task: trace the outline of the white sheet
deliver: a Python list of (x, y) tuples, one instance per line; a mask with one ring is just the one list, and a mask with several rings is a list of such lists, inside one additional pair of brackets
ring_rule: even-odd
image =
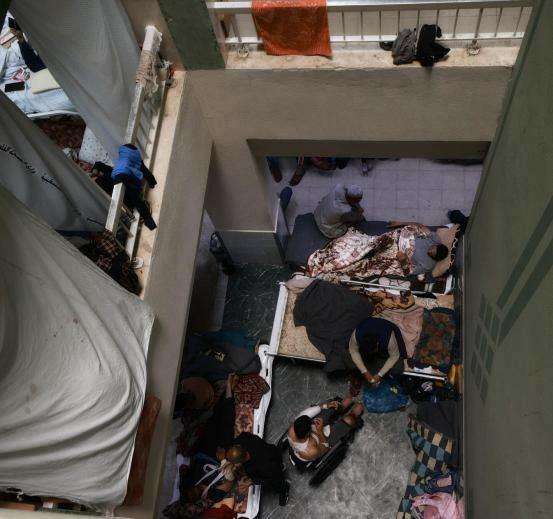
[(30, 209), (34, 214), (39, 216), (57, 230), (68, 231), (90, 231), (101, 230), (104, 226), (109, 206), (109, 198), (76, 164), (66, 157), (60, 149), (0, 91), (0, 182)]
[(105, 511), (122, 502), (125, 495), (136, 429), (143, 404), (146, 384), (146, 353), (154, 317), (148, 305), (123, 289), (46, 225), (36, 218), (0, 185), (0, 488), (15, 487), (29, 494), (56, 496), (70, 499)]
[(134, 80), (139, 58), (139, 49), (126, 13), (118, 0), (13, 0), (10, 4), (10, 11), (27, 35), (32, 46), (38, 53), (93, 132), (113, 159), (117, 158), (117, 149), (123, 140), (134, 92)]

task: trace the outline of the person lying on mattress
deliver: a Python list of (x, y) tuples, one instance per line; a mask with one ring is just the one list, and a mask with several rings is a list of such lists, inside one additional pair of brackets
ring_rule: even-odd
[(339, 442), (357, 423), (359, 418), (363, 412), (363, 406), (357, 402), (352, 408), (353, 399), (349, 396), (342, 400), (336, 399), (306, 409), (301, 412), (290, 427), (287, 434), (288, 441), (296, 457), (303, 461), (313, 461), (324, 455), (328, 450)]
[(354, 184), (350, 185), (337, 184), (330, 193), (325, 196), (318, 204), (314, 212), (314, 217), (317, 225), (322, 234), (331, 239), (337, 238), (346, 233), (349, 226), (364, 220), (363, 209), (360, 205), (363, 193), (360, 187)]
[[(357, 326), (350, 338), (348, 350), (353, 363), (368, 383), (378, 385), (385, 374), (389, 372), (400, 358), (407, 358), (407, 353), (401, 332), (395, 324), (383, 318), (368, 317)], [(386, 359), (383, 365), (376, 374), (371, 373), (365, 365), (374, 363), (380, 359)]]
[(415, 224), (411, 222), (390, 222), (389, 227), (398, 227), (408, 225), (417, 225), (426, 236), (416, 237), (414, 243), (414, 251), (410, 261), (406, 254), (401, 251), (397, 253), (397, 259), (404, 267), (408, 271), (413, 275), (417, 275), (422, 280), (427, 272), (432, 272), (437, 263), (448, 257), (449, 249), (445, 245), (441, 243), (436, 233), (432, 231), (427, 227), (421, 224)]

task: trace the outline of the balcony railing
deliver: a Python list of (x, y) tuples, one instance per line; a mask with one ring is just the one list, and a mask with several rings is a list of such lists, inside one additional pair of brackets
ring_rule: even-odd
[[(158, 54), (162, 35), (154, 26), (147, 26), (136, 77), (136, 82), (133, 100), (129, 115), (124, 143), (132, 143), (140, 150), (145, 165), (151, 168), (154, 159), (163, 111), (168, 77), (169, 63), (160, 59)], [(105, 228), (112, 232), (131, 258), (133, 257), (139, 232), (140, 216), (135, 208), (133, 211), (124, 206), (125, 185), (119, 182), (114, 188), (112, 195)]]
[[(484, 1), (464, 0), (328, 0), (327, 4), (331, 44), (356, 44), (394, 40), (401, 29), (408, 28), (418, 28), (424, 24), (438, 24), (442, 29), (442, 40), (450, 41), (522, 39), (532, 8), (533, 0), (488, 0)], [(227, 46), (260, 45), (262, 42), (257, 33), (251, 12), (251, 1), (220, 1), (207, 3), (208, 9), (216, 14), (223, 28)]]

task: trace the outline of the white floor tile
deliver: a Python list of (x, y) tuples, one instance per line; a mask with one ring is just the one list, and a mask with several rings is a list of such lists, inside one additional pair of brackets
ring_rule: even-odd
[(418, 201), (420, 210), (437, 210), (443, 208), (442, 197), (442, 189), (419, 189), (419, 197)]
[(443, 197), (443, 206), (445, 210), (457, 209), (465, 206), (465, 195), (464, 191), (460, 190), (454, 191), (448, 191), (444, 190), (442, 195)]
[[(468, 212), (472, 204), (481, 173), (481, 166), (461, 166), (454, 164), (445, 164), (424, 159), (377, 160), (374, 168), (367, 177), (361, 175), (361, 163), (358, 158), (350, 161), (346, 169), (320, 174), (313, 169), (309, 170), (300, 184), (293, 188), (293, 197), (287, 212), (287, 218), (291, 228), (297, 215), (312, 212), (320, 199), (328, 193), (338, 182), (358, 184), (364, 190), (364, 197), (361, 203), (367, 218), (378, 220), (397, 219), (414, 221), (419, 220), (424, 224), (435, 225), (447, 223), (446, 210), (453, 208), (459, 208)], [(295, 167), (295, 160), (288, 158), (280, 161), (284, 179), (279, 186), (280, 190), (288, 184)]]
[(397, 188), (397, 209), (418, 209), (419, 205), (418, 193), (416, 189), (405, 189)]
[(374, 205), (375, 209), (380, 209), (397, 208), (397, 198), (395, 189), (374, 189)]

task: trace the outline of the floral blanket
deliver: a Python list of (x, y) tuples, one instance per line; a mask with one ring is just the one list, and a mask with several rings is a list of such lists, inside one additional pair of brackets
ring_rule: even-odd
[(307, 275), (324, 279), (333, 282), (344, 276), (357, 279), (365, 279), (373, 276), (392, 275), (405, 276), (411, 272), (404, 270), (396, 257), (399, 251), (405, 253), (410, 260), (414, 251), (414, 242), (415, 238), (426, 235), (418, 226), (406, 226), (378, 236), (369, 236), (350, 227), (345, 235), (333, 240), (325, 247), (314, 252), (309, 258), (307, 266)]

